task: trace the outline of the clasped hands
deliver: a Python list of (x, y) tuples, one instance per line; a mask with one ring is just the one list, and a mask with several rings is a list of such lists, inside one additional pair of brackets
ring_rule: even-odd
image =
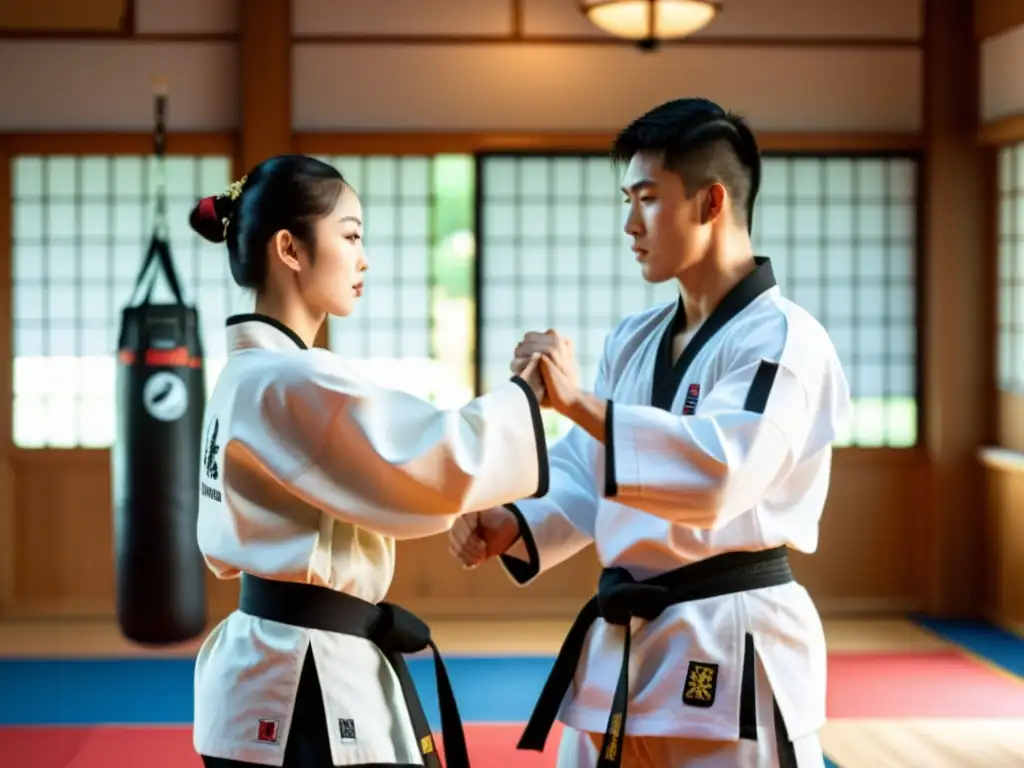
[(548, 407), (564, 415), (578, 400), (580, 393), (578, 367), (574, 355), (572, 342), (553, 329), (542, 332), (528, 332), (516, 347), (510, 368), (513, 373), (523, 378), (530, 386), (542, 407)]
[[(528, 383), (541, 406), (551, 408), (565, 416), (580, 399), (579, 376), (571, 341), (550, 328), (547, 332), (528, 332), (516, 347), (510, 370)], [(449, 552), (467, 569), (476, 568), (488, 559), (504, 553), (520, 538), (518, 523), (514, 514), (506, 508), (497, 507), (460, 516), (454, 523), (449, 535)]]

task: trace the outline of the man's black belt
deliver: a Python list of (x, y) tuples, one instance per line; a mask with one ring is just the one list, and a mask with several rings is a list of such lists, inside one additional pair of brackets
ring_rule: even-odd
[(564, 641), (528, 723), (517, 745), (517, 749), (543, 751), (547, 738), (574, 677), (590, 627), (598, 618), (625, 629), (621, 668), (602, 745), (597, 768), (617, 768), (621, 761), (621, 741), (625, 734), (628, 700), (628, 676), (630, 645), (630, 620), (635, 617), (651, 622), (672, 605), (785, 584), (794, 581), (785, 546), (758, 552), (730, 552), (709, 558), (643, 581), (635, 581), (626, 569), (620, 568), (605, 569), (601, 575), (597, 593), (578, 614)]
[(441, 762), (434, 744), (430, 727), (404, 657), (430, 648), (433, 654), (447, 768), (469, 768), (470, 764), (462, 722), (453, 691), (442, 657), (431, 637), (429, 627), (411, 612), (389, 603), (374, 604), (346, 594), (315, 585), (268, 580), (248, 574), (242, 574), (239, 607), (242, 612), (255, 617), (290, 625), (364, 638), (374, 643), (388, 659), (398, 677), (424, 763), (427, 768), (441, 768)]

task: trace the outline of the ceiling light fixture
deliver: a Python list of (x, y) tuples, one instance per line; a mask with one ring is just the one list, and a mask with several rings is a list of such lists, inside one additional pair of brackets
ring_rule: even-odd
[(720, 3), (709, 0), (579, 0), (580, 9), (597, 28), (617, 37), (634, 41), (644, 50), (655, 50), (662, 41), (686, 37), (703, 28), (713, 20), (721, 8)]

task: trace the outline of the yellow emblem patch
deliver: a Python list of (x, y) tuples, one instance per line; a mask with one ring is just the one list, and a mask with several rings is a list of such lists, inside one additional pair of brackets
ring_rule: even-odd
[(687, 676), (682, 698), (684, 704), (702, 708), (710, 708), (713, 704), (715, 699), (717, 686), (717, 678), (719, 666), (715, 664), (690, 661), (688, 668)]
[(426, 755), (431, 754), (434, 750), (434, 745), (433, 741), (432, 736), (429, 735), (424, 737), (420, 740), (420, 744), (421, 754)]

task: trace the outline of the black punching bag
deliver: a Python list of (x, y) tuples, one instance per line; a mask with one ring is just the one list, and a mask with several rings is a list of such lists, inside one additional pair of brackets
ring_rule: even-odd
[[(137, 643), (152, 645), (172, 644), (194, 638), (204, 631), (206, 620), (205, 566), (197, 543), (197, 523), (202, 420), (205, 396), (201, 343), (196, 309), (185, 305), (166, 238), (155, 233), (136, 286), (136, 295), (143, 294), (142, 301), (123, 309), (119, 343), (117, 379), (117, 436), (112, 459), (118, 622), (124, 635)], [(162, 270), (177, 302), (169, 304), (150, 303), (157, 272)], [(155, 273), (146, 291), (145, 285), (148, 272)]]
[[(185, 304), (169, 246), (165, 186), (166, 91), (161, 87), (156, 96), (155, 150), (158, 179), (154, 233), (131, 298), (122, 313), (116, 385), (117, 409), (117, 436), (112, 451), (112, 470), (118, 621), (124, 636), (138, 643), (152, 645), (174, 644), (194, 638), (204, 631), (206, 620), (205, 566), (197, 542), (198, 491), (202, 420), (205, 396), (204, 375), (197, 312)], [(168, 283), (174, 302), (167, 304), (152, 303), (153, 290), (161, 272)]]

